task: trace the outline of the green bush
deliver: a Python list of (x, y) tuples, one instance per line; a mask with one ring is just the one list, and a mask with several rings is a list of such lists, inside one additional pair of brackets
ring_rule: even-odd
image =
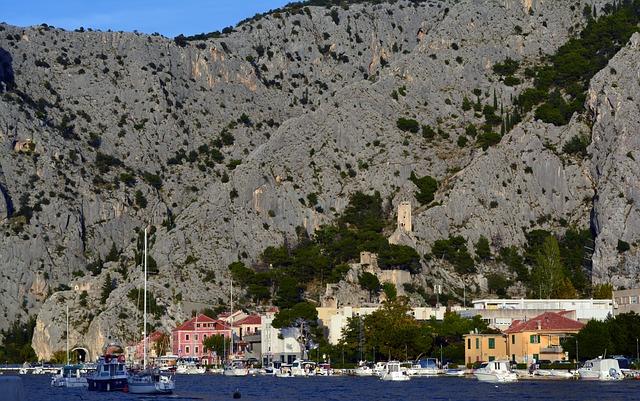
[(489, 147), (499, 143), (502, 137), (496, 132), (491, 131), (489, 132), (484, 132), (478, 135), (476, 141), (477, 145), (481, 147), (483, 150), (487, 150)]
[(417, 121), (413, 119), (399, 118), (396, 124), (399, 129), (406, 132), (417, 133), (418, 133), (420, 129), (420, 125)]
[(493, 69), (494, 73), (499, 75), (506, 76), (512, 75), (517, 71), (519, 67), (519, 63), (511, 58), (507, 57), (502, 63), (498, 63), (494, 64)]
[(564, 153), (578, 155), (582, 157), (587, 157), (587, 148), (590, 143), (590, 138), (585, 135), (575, 135), (564, 145), (562, 149)]
[(434, 195), (438, 188), (438, 182), (432, 177), (428, 175), (420, 178), (417, 177), (413, 171), (409, 179), (418, 187), (418, 191), (414, 193), (417, 201), (424, 205), (431, 203), (434, 199)]

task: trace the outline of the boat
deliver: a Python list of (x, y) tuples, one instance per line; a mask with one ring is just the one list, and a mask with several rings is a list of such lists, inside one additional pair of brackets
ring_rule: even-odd
[(319, 363), (316, 370), (316, 375), (319, 376), (333, 376), (333, 369), (332, 369), (330, 364), (328, 363)]
[(123, 391), (127, 386), (128, 373), (125, 363), (125, 358), (122, 352), (122, 348), (116, 345), (107, 346), (103, 355), (99, 357), (97, 368), (93, 375), (87, 375), (88, 389), (91, 391)]
[(385, 364), (385, 367), (380, 379), (384, 381), (407, 381), (411, 379), (406, 373), (401, 370), (401, 366), (400, 362), (396, 361), (390, 361)]
[(158, 368), (160, 372), (175, 372), (176, 370), (177, 360), (180, 358), (176, 355), (169, 354), (156, 358), (155, 364)]
[(420, 359), (414, 362), (407, 370), (407, 374), (410, 376), (436, 376), (445, 372), (441, 369), (439, 367), (437, 359), (433, 358), (428, 358), (426, 359)]
[(223, 371), (224, 376), (246, 376), (249, 374), (249, 370), (247, 366), (246, 361), (238, 359), (232, 361), (224, 367), (224, 373)]
[(278, 367), (275, 371), (275, 376), (281, 378), (285, 378), (294, 377), (294, 376), (291, 369), (292, 365), (283, 363), (281, 363), (279, 369)]
[(369, 364), (365, 361), (361, 361), (358, 366), (354, 371), (354, 375), (359, 377), (363, 377), (374, 376), (376, 372), (374, 370), (372, 366), (372, 364)]
[(185, 374), (189, 375), (196, 374), (202, 374), (206, 373), (206, 367), (201, 365), (199, 358), (195, 357), (186, 356), (178, 359), (175, 372), (178, 374)]
[(503, 383), (516, 382), (518, 379), (516, 374), (512, 372), (509, 365), (509, 361), (490, 361), (481, 364), (479, 368), (474, 370), (473, 374), (479, 381), (497, 383)]
[(147, 369), (147, 344), (148, 338), (146, 334), (147, 320), (147, 227), (144, 231), (144, 297), (143, 320), (143, 369), (142, 371), (128, 377), (127, 382), (129, 392), (135, 394), (171, 394), (175, 388), (175, 384), (171, 376), (165, 375), (161, 375), (158, 369)]
[(79, 387), (88, 387), (88, 383), (86, 377), (81, 373), (82, 369), (82, 365), (66, 365), (60, 369), (58, 374), (53, 376), (51, 382), (51, 386), (56, 387), (78, 388)]
[(136, 374), (130, 375), (127, 382), (128, 386), (128, 391), (133, 394), (171, 394), (175, 388), (175, 383), (171, 377), (160, 373), (159, 370), (146, 370)]
[(293, 376), (303, 377), (310, 376), (315, 376), (316, 372), (316, 363), (312, 361), (296, 359), (292, 364), (291, 369)]
[(448, 369), (444, 372), (445, 376), (458, 377), (463, 377), (465, 374), (465, 370), (461, 369)]
[(619, 366), (618, 360), (614, 359), (604, 359), (600, 357), (586, 361), (582, 367), (577, 370), (578, 375), (581, 380), (596, 380), (603, 381), (622, 380), (624, 376)]
[(386, 362), (377, 362), (372, 368), (374, 375), (380, 377), (384, 372), (386, 368)]

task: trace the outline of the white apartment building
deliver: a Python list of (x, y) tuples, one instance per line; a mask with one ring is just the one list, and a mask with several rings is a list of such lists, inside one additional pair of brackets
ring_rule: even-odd
[[(541, 311), (575, 311), (575, 319), (582, 321), (588, 321), (593, 319), (602, 321), (613, 314), (613, 301), (609, 299), (522, 299), (482, 299), (473, 301), (473, 309), (483, 316), (482, 310), (513, 310), (524, 311), (535, 310), (537, 314)], [(473, 312), (466, 312), (468, 314)]]

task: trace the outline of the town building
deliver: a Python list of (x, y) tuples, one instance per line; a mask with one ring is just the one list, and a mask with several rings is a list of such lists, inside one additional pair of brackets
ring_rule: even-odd
[(473, 301), (473, 307), (474, 311), (466, 313), (473, 313), (483, 316), (483, 310), (510, 310), (529, 311), (533, 310), (538, 311), (575, 311), (575, 318), (580, 321), (585, 322), (593, 319), (602, 321), (613, 314), (613, 301), (608, 299), (522, 299), (482, 299)]
[(634, 312), (637, 314), (640, 314), (640, 288), (634, 288), (636, 289), (617, 290), (613, 291), (613, 306), (614, 310), (613, 314), (617, 315), (625, 313)]
[(261, 320), (260, 337), (262, 362), (263, 366), (267, 366), (273, 361), (279, 361), (287, 363), (291, 363), (297, 358), (301, 358), (303, 354), (303, 350), (298, 341), (299, 333), (299, 328), (286, 328), (278, 329), (273, 327), (272, 324), (278, 309), (274, 307), (261, 316)]
[[(260, 340), (261, 323), (262, 319), (260, 315), (254, 315), (248, 315), (233, 323), (233, 328), (235, 347), (237, 354), (247, 358), (253, 357), (254, 358), (259, 359), (260, 355), (258, 350), (255, 349)], [(258, 356), (256, 356), (256, 352), (258, 352)]]
[[(163, 331), (157, 330), (147, 336), (147, 361), (152, 363), (158, 356), (161, 356), (170, 350), (170, 338), (168, 334)], [(141, 363), (144, 356), (144, 339), (135, 344), (135, 349), (133, 357), (134, 360)], [(160, 355), (158, 355), (158, 351), (160, 351)]]
[[(368, 315), (379, 309), (383, 305), (377, 304), (358, 307), (351, 306), (337, 307), (317, 307), (318, 319), (321, 325), (324, 329), (325, 336), (330, 344), (335, 345), (339, 343), (343, 330), (348, 324), (349, 319), (355, 317)], [(410, 313), (417, 320), (429, 320), (434, 317), (437, 320), (442, 320), (446, 312), (451, 310), (456, 311), (461, 308), (455, 306), (453, 309), (440, 306), (441, 307), (416, 307), (412, 308)]]
[(491, 328), (503, 331), (509, 328), (514, 321), (519, 320), (521, 321), (530, 319), (546, 312), (564, 312), (566, 317), (576, 320), (576, 313), (574, 310), (570, 311), (565, 311), (558, 309), (467, 309), (458, 312), (461, 317), (472, 319), (476, 316), (480, 316), (487, 324)]
[(232, 331), (230, 326), (225, 322), (221, 320), (212, 318), (203, 314), (199, 314), (172, 330), (172, 352), (180, 357), (187, 356), (202, 358), (209, 358), (212, 356), (210, 352), (204, 350), (203, 341), (210, 336), (221, 335), (230, 338)]
[(465, 360), (467, 364), (495, 360), (510, 360), (517, 363), (529, 364), (534, 362), (566, 360), (567, 356), (561, 346), (561, 340), (580, 331), (585, 323), (566, 317), (567, 312), (546, 312), (527, 320), (521, 321), (515, 320), (508, 329), (501, 333), (493, 334), (487, 334), (471, 333), (464, 336)]

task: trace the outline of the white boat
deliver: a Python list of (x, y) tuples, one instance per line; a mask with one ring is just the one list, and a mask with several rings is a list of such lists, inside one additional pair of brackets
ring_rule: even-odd
[(380, 377), (382, 376), (386, 368), (386, 362), (377, 362), (372, 368), (374, 375)]
[(224, 373), (223, 371), (224, 376), (248, 376), (249, 370), (244, 360), (233, 360), (230, 364), (224, 367)]
[(176, 368), (176, 373), (179, 374), (193, 375), (196, 374), (205, 374), (206, 372), (206, 367), (200, 365), (190, 364), (179, 364)]
[(146, 334), (147, 318), (147, 230), (145, 227), (144, 234), (144, 298), (143, 321), (143, 371), (134, 375), (130, 375), (127, 380), (128, 392), (135, 394), (171, 394), (175, 388), (175, 384), (171, 376), (161, 375), (158, 370), (147, 370), (147, 343), (148, 339)]
[(56, 387), (78, 388), (79, 387), (88, 387), (88, 383), (86, 378), (81, 374), (82, 366), (80, 365), (66, 365), (59, 370), (58, 374), (52, 377), (51, 386)]
[(273, 371), (275, 371), (274, 375), (277, 377), (281, 378), (285, 378), (294, 377), (291, 369), (292, 365), (281, 363), (279, 368), (277, 368)]
[(380, 378), (384, 381), (406, 381), (411, 379), (406, 373), (401, 370), (401, 366), (400, 362), (396, 361), (390, 361), (385, 364), (385, 368)]
[(596, 358), (585, 362), (585, 363), (577, 372), (581, 380), (597, 380), (601, 381), (622, 380), (624, 376), (619, 366), (618, 360), (614, 359), (610, 359)]
[(133, 394), (171, 394), (175, 388), (175, 384), (170, 376), (160, 374), (159, 371), (146, 371), (139, 374), (129, 376), (128, 381), (128, 391)]
[(104, 391), (108, 392), (115, 391), (123, 391), (127, 386), (128, 375), (124, 355), (122, 348), (116, 345), (108, 345), (105, 349), (104, 355), (99, 358), (97, 368), (94, 374), (87, 376), (88, 387), (90, 391)]
[(410, 376), (434, 376), (445, 373), (439, 368), (437, 359), (431, 358), (416, 360), (407, 370), (407, 374)]
[(465, 371), (461, 369), (447, 369), (444, 373), (446, 376), (461, 377), (465, 375)]
[(366, 361), (361, 361), (359, 365), (354, 371), (354, 375), (356, 376), (363, 377), (374, 376), (375, 372), (373, 368), (373, 365), (371, 364), (366, 363)]
[(474, 370), (473, 374), (479, 381), (497, 383), (506, 383), (518, 381), (517, 375), (510, 370), (509, 361), (490, 361), (482, 364), (479, 368)]
[(312, 376), (316, 375), (316, 362), (311, 361), (296, 359), (293, 363), (291, 367), (291, 371), (293, 376), (301, 377)]

